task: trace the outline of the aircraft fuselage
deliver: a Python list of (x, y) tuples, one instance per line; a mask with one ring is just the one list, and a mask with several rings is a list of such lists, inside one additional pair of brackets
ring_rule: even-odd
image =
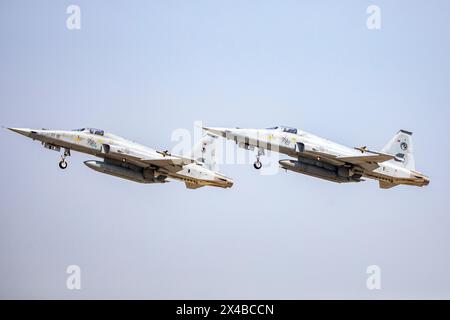
[(83, 129), (71, 131), (61, 130), (40, 130), (16, 128), (9, 128), (13, 131), (35, 140), (41, 141), (45, 148), (57, 151), (65, 149), (63, 159), (60, 163), (60, 167), (64, 169), (65, 157), (70, 155), (71, 150), (103, 158), (105, 162), (91, 161), (84, 162), (88, 167), (96, 171), (143, 183), (165, 183), (167, 177), (185, 182), (193, 187), (208, 186), (214, 186), (226, 188), (232, 186), (232, 180), (217, 172), (207, 169), (199, 162), (184, 163), (180, 165), (168, 165), (162, 166), (153, 165), (146, 160), (162, 160), (172, 156), (165, 152), (160, 152), (137, 143), (96, 129)]
[[(351, 158), (374, 153), (364, 149), (350, 148), (343, 145), (294, 128), (283, 128), (261, 129), (203, 128), (208, 132), (236, 142), (240, 147), (251, 150), (255, 148), (273, 151), (293, 157), (298, 160), (287, 159), (279, 161), (282, 168), (336, 182), (359, 182), (361, 177), (373, 179), (392, 184), (404, 184), (422, 186), (429, 184), (429, 178), (414, 170), (410, 170), (400, 165), (402, 159), (395, 159), (374, 164), (366, 163), (357, 164), (353, 163), (344, 163), (338, 158)], [(258, 153), (257, 163), (262, 152)]]

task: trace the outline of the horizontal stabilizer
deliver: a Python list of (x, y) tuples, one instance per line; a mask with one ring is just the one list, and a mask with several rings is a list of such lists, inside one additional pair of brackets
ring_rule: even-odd
[(382, 189), (389, 189), (393, 187), (397, 186), (397, 184), (389, 182), (383, 181), (379, 181), (379, 187)]
[(191, 189), (197, 189), (202, 187), (205, 185), (201, 185), (189, 182), (185, 182), (186, 188)]

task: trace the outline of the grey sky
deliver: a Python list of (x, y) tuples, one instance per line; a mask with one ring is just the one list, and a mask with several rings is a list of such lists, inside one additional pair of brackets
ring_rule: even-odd
[[(446, 1), (63, 1), (0, 1), (0, 124), (6, 126), (70, 129), (87, 126), (99, 127), (158, 149), (170, 149), (174, 144), (169, 137), (175, 128), (191, 128), (196, 119), (210, 126), (266, 127), (279, 124), (294, 126), (351, 146), (365, 145), (378, 150), (400, 129), (413, 130), (417, 169), (432, 178), (427, 188), (401, 187), (381, 191), (375, 182), (340, 185), (293, 173), (261, 176), (249, 165), (223, 165), (220, 170), (236, 181), (231, 190), (207, 188), (188, 191), (182, 183), (172, 182), (165, 185), (141, 185), (94, 172), (82, 164), (91, 157), (74, 153), (65, 172), (58, 168), (59, 155), (5, 129), (0, 134), (1, 163), (0, 176), (0, 298), (8, 298), (354, 298), (450, 298), (449, 171), (446, 167), (449, 152), (450, 3)], [(82, 269), (82, 291), (66, 290), (66, 266), (77, 263)], [(382, 268), (382, 291), (369, 291), (366, 287), (366, 267), (375, 263)], [(382, 30), (371, 31), (366, 28), (366, 9), (371, 3), (381, 7)], [(81, 31), (66, 29), (66, 7), (72, 3), (81, 6)]]

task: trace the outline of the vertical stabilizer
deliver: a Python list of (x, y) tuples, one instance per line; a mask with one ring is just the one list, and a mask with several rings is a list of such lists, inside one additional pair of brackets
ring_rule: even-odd
[(415, 162), (413, 153), (412, 132), (404, 130), (400, 130), (386, 145), (382, 150), (383, 153), (387, 153), (395, 156), (396, 157), (393, 161), (398, 165), (406, 168), (410, 170), (415, 170)]
[(204, 163), (204, 167), (210, 170), (218, 172), (217, 158), (216, 155), (216, 143), (217, 137), (212, 136), (207, 134), (194, 146), (191, 157), (197, 161)]

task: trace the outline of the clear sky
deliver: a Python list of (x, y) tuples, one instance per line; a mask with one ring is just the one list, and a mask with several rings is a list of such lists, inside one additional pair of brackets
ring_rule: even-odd
[[(4, 129), (0, 134), (1, 165), (0, 174), (0, 298), (286, 298), (450, 298), (450, 241), (449, 160), (450, 5), (448, 1), (111, 1), (0, 1), (0, 124), (6, 126), (69, 129), (88, 126), (99, 127), (160, 150), (172, 148), (171, 133), (178, 128), (193, 130), (194, 120), (212, 126), (266, 127), (280, 124), (294, 126), (347, 145), (380, 149), (400, 128), (413, 131), (417, 169), (432, 178), (427, 188), (404, 187), (382, 190), (372, 181), (356, 184), (341, 185), (290, 172), (263, 177), (249, 165), (222, 165), (221, 170), (236, 181), (230, 190), (207, 188), (189, 190), (178, 181), (163, 185), (143, 185), (100, 174), (88, 169), (82, 162), (93, 157), (73, 153), (66, 171), (58, 169), (59, 154)], [(382, 289), (371, 291), (366, 288), (366, 267), (377, 264), (382, 270)], [(66, 266), (80, 265), (82, 290), (66, 289)], [(67, 7), (73, 3), (81, 7), (81, 30), (66, 29)], [(368, 30), (366, 8), (373, 3), (381, 8), (381, 30)]]

